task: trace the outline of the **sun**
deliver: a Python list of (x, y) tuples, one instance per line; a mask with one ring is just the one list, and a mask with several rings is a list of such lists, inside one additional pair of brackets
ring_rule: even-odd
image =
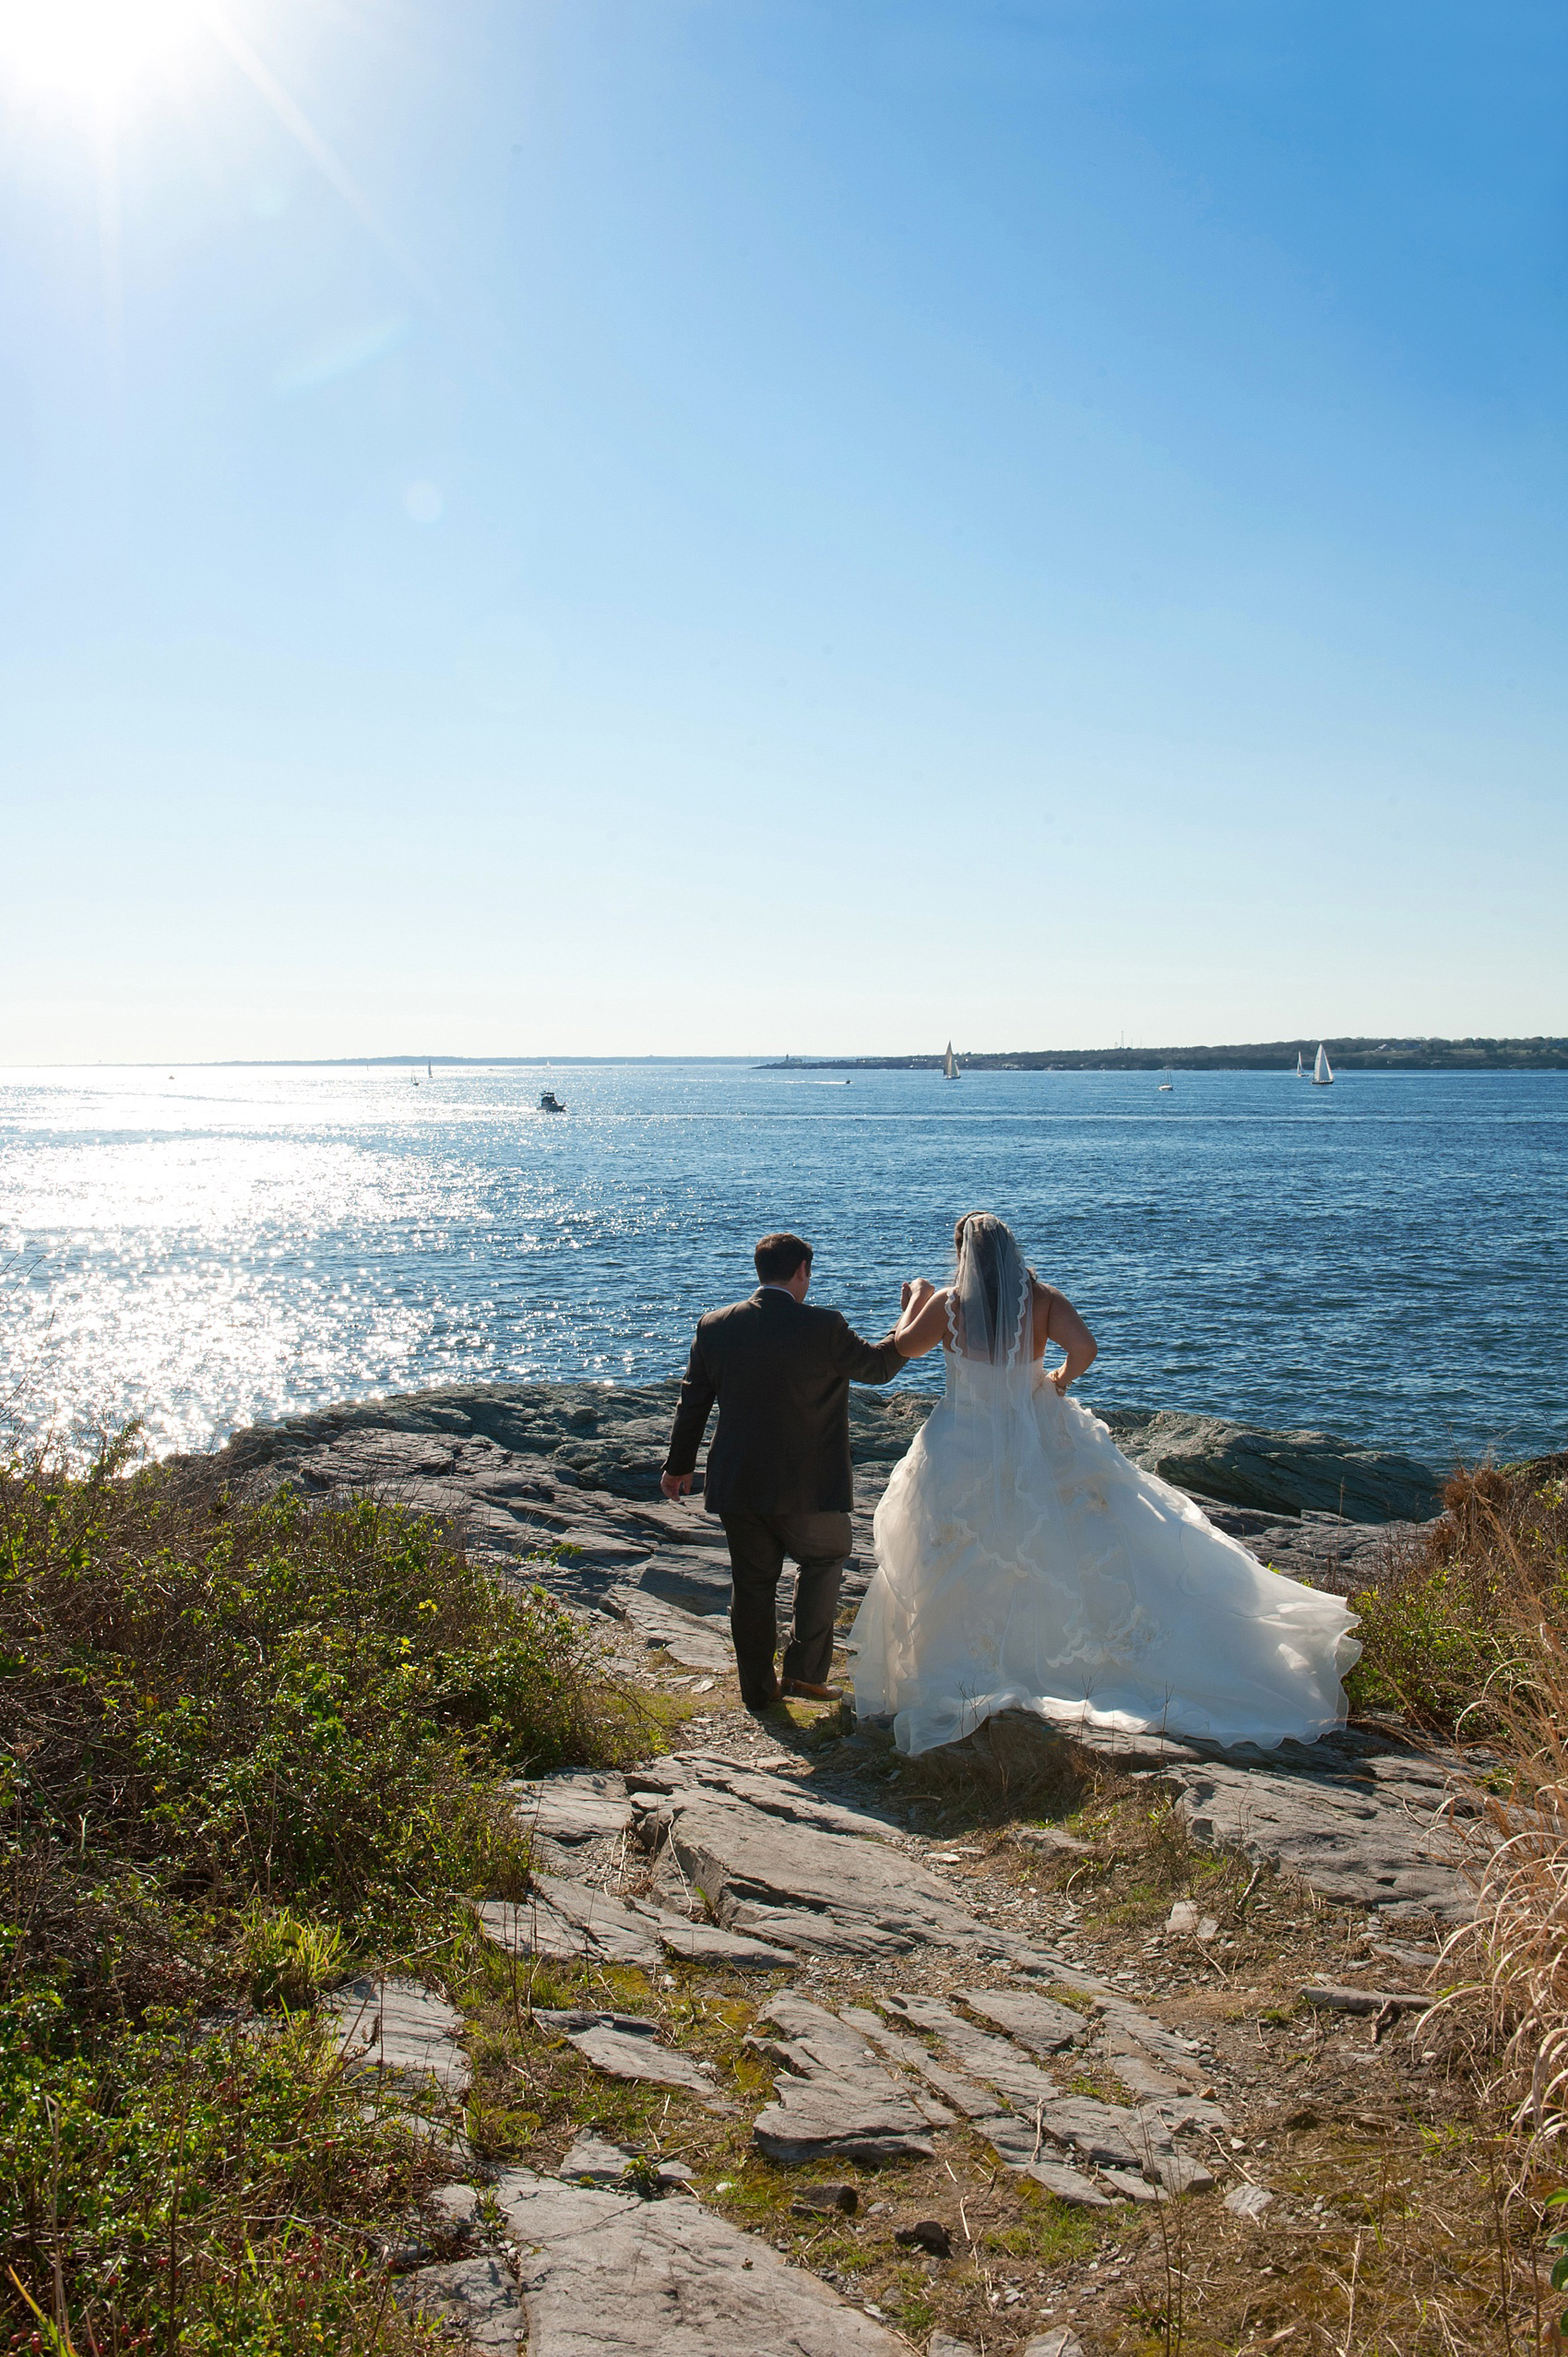
[(142, 86), (169, 71), (202, 25), (205, 12), (199, 0), (0, 0), (0, 89), (40, 103), (84, 106), (94, 111), (117, 111)]

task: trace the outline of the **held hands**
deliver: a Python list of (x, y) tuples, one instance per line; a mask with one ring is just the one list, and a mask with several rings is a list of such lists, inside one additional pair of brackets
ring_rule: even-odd
[(904, 1280), (901, 1287), (900, 1310), (905, 1313), (912, 1307), (918, 1312), (933, 1294), (936, 1289), (929, 1280), (921, 1277), (911, 1280)]

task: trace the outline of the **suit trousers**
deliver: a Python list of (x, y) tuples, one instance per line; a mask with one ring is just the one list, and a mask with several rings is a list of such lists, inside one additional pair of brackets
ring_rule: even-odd
[(841, 1574), (852, 1543), (849, 1515), (831, 1511), (767, 1513), (736, 1510), (721, 1515), (733, 1572), (731, 1623), (742, 1699), (748, 1708), (760, 1709), (773, 1699), (777, 1640), (776, 1593), (786, 1555), (798, 1564), (792, 1632), (782, 1661), (783, 1678), (826, 1684), (830, 1672)]

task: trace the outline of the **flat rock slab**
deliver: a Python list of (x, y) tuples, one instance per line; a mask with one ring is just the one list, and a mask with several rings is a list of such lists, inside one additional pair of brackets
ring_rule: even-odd
[(1111, 2198), (1102, 2187), (1062, 2161), (1039, 2128), (1012, 2113), (1000, 2113), (975, 2122), (976, 2132), (985, 2139), (1006, 2167), (1039, 2183), (1055, 2197), (1075, 2207), (1104, 2208), (1111, 2206)]
[(590, 2134), (580, 2136), (562, 2159), (557, 2173), (563, 2180), (575, 2183), (584, 2180), (600, 2186), (619, 2185), (634, 2156), (628, 2150)]
[(407, 1979), (362, 1976), (332, 1992), (323, 2002), (323, 2010), (332, 2021), (334, 2034), (350, 2070), (386, 2074), (412, 2094), (424, 2094), (434, 2086), (452, 2100), (460, 2100), (471, 2080), (469, 2058), (457, 2041), (463, 2018), (445, 2000), (419, 1982)]
[(520, 1825), (555, 1842), (572, 1845), (627, 1831), (634, 1819), (624, 1777), (613, 1774), (582, 1774), (515, 1783), (507, 1788), (515, 1802)]
[(579, 2137), (563, 2159), (556, 2173), (562, 2180), (623, 2187), (626, 2170), (638, 2165), (650, 2171), (659, 2186), (667, 2191), (676, 2191), (692, 2183), (695, 2172), (679, 2161), (648, 2161), (628, 2148), (618, 2147), (589, 2133)]
[(1078, 2042), (1087, 2034), (1088, 2023), (1071, 2008), (1031, 1991), (981, 1989), (960, 1992), (962, 2004), (1038, 2054), (1052, 2055)]
[(424, 2196), (422, 2205), (426, 2220), (439, 2239), (450, 2243), (465, 2242), (476, 2233), (481, 2222), (481, 2197), (476, 2185), (461, 2183), (450, 2183), (435, 2187)]
[(1194, 2086), (1202, 2083), (1203, 2074), (1195, 2043), (1121, 1997), (1105, 1991), (1101, 1985), (1063, 1976), (1065, 1985), (1081, 1987), (1091, 1996), (1102, 2024), (1108, 2051), (1123, 2053), (1139, 2052), (1158, 2059), (1166, 2069)]
[(907, 2357), (907, 2344), (849, 2304), (805, 2270), (789, 2267), (768, 2244), (742, 2232), (689, 2200), (644, 2202), (615, 2192), (569, 2185), (517, 2169), (503, 2174), (493, 2190), (510, 2232), (523, 2251), (519, 2271), (529, 2357)]
[(1061, 2091), (1056, 2082), (1008, 2039), (976, 2030), (942, 2000), (913, 1994), (898, 1994), (881, 2001), (913, 2027), (937, 2036), (968, 2075), (996, 2090), (1010, 2105), (1026, 2113), (1059, 2101)]
[(777, 1970), (793, 1965), (793, 1952), (754, 1937), (702, 1922), (688, 1922), (659, 1910), (658, 1935), (668, 1955), (674, 1960), (742, 1970)]
[(524, 2314), (517, 2285), (498, 2259), (482, 2253), (420, 2269), (399, 2280), (395, 2290), (399, 2303), (452, 2328), (474, 2350), (514, 2357), (524, 2325)]
[(791, 1792), (783, 1779), (754, 1778), (785, 1805), (766, 1807), (743, 1792), (744, 1778), (732, 1770), (729, 1783), (716, 1790), (696, 1782), (678, 1784), (661, 1795), (672, 1851), (685, 1875), (702, 1892), (723, 1926), (802, 1952), (889, 1956), (923, 1945), (1008, 1954), (1018, 1943), (980, 1923), (963, 1908), (949, 1887), (888, 1842), (886, 1827), (876, 1824), (877, 1839), (845, 1839), (864, 1821)]
[(686, 2089), (699, 2095), (710, 2106), (718, 2102), (712, 2073), (689, 2057), (659, 2042), (651, 2023), (628, 2027), (622, 2019), (589, 2020), (566, 2030), (568, 2041), (585, 2058), (608, 2076), (629, 2081)]
[(1458, 1761), (1395, 1747), (1376, 1748), (1353, 1737), (1310, 1746), (1289, 1745), (1244, 1762), (1233, 1753), (1224, 1759), (1172, 1766), (1179, 1812), (1204, 1846), (1239, 1850), (1253, 1861), (1289, 1870), (1324, 1896), (1381, 1910), (1390, 1916), (1430, 1914), (1447, 1921), (1466, 1921), (1474, 1911), (1474, 1887), (1465, 1871), (1466, 1857), (1477, 1855), (1480, 1803)]
[(890, 2029), (875, 2016), (863, 2008), (845, 2008), (841, 2018), (880, 2051), (919, 2075), (960, 2113), (976, 2119), (988, 2117), (996, 2108), (992, 2092), (940, 2064), (920, 2042)]
[(529, 1895), (520, 1901), (487, 1900), (472, 1904), (486, 1936), (511, 1953), (544, 1956), (558, 1960), (593, 1960), (652, 1968), (666, 1955), (677, 1960), (746, 1970), (775, 1970), (793, 1962), (791, 1952), (746, 1934), (686, 1918), (647, 1901), (620, 1899), (584, 1883), (536, 1873)]
[(756, 2117), (752, 2134), (760, 2149), (775, 2160), (795, 2163), (824, 2158), (851, 2158), (873, 2161), (932, 2155), (923, 2113), (877, 2061), (864, 2040), (838, 2018), (791, 1992), (782, 1992), (760, 2010), (759, 2020), (781, 2030), (783, 2039), (766, 2042), (766, 2050), (786, 2066), (775, 2082), (777, 2101)]
[(612, 1588), (607, 1599), (609, 1607), (625, 1620), (646, 1646), (664, 1649), (683, 1668), (725, 1673), (735, 1669), (734, 1652), (726, 1626), (718, 1625), (636, 1586)]
[(538, 1873), (531, 1877), (529, 1895), (520, 1900), (487, 1900), (474, 1903), (474, 1911), (488, 1937), (513, 1953), (542, 1956), (556, 1960), (592, 1960), (647, 1968), (659, 1964), (662, 1953), (654, 1923), (620, 1900), (587, 1883)]
[(845, 1806), (814, 1792), (794, 1759), (786, 1757), (768, 1763), (738, 1761), (719, 1753), (700, 1751), (675, 1755), (627, 1774), (627, 1783), (635, 1806), (647, 1809), (663, 1803), (680, 1806), (703, 1797), (721, 1803), (727, 1798), (790, 1822), (837, 1833), (897, 1842), (899, 1836), (885, 1819)]

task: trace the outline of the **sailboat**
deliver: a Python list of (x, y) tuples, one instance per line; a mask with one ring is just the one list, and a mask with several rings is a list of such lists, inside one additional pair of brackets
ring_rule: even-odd
[(1312, 1077), (1313, 1086), (1332, 1086), (1335, 1078), (1324, 1044), (1319, 1044)]
[(1297, 1063), (1295, 1069), (1295, 1077), (1307, 1077), (1301, 1054), (1299, 1049)]
[(960, 1077), (960, 1067), (949, 1040), (945, 1053), (943, 1068), (944, 1077), (948, 1080), (955, 1080)]
[(433, 1078), (433, 1066), (427, 1062), (427, 1078)]
[(1171, 1068), (1168, 1066), (1165, 1070), (1166, 1076), (1158, 1085), (1157, 1093), (1170, 1092), (1173, 1089), (1173, 1073)]

